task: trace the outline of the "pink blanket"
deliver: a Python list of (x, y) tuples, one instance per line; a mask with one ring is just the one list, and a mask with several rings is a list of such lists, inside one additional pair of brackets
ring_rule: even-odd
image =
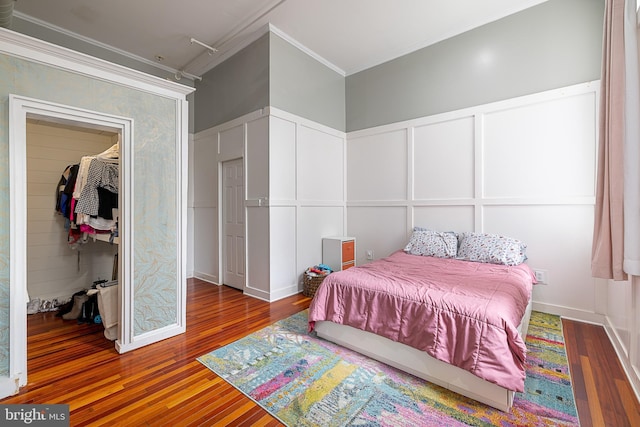
[(390, 256), (365, 265), (330, 274), (319, 287), (309, 309), (309, 324), (311, 331), (316, 321), (326, 320), (371, 332), (424, 351), (433, 357), (466, 370), (479, 377), (510, 390), (524, 391), (526, 346), (517, 329), (526, 310), (535, 277), (528, 265), (507, 266), (412, 255), (399, 251)]

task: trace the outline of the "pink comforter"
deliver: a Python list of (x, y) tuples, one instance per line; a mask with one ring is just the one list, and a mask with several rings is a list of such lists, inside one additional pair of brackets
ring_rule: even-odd
[(311, 331), (316, 321), (326, 320), (371, 332), (424, 351), (435, 358), (464, 369), (479, 377), (510, 390), (524, 391), (526, 346), (517, 329), (526, 310), (535, 276), (527, 265), (507, 266), (412, 255), (399, 251), (388, 257), (361, 266), (330, 274), (319, 287), (309, 309), (309, 324)]

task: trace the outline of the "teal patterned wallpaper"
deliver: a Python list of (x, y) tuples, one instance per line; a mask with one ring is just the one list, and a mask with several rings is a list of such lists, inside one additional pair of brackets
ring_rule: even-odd
[(134, 250), (132, 263), (134, 272), (134, 337), (176, 323), (177, 309), (178, 258), (177, 253), (177, 168), (176, 137), (178, 116), (175, 99), (152, 94), (40, 64), (0, 54), (0, 376), (7, 376), (9, 365), (9, 294), (10, 284), (9, 269), (11, 257), (10, 251), (9, 196), (8, 97), (11, 93), (62, 104), (132, 118), (134, 122), (133, 170), (134, 176), (133, 216), (134, 220)]

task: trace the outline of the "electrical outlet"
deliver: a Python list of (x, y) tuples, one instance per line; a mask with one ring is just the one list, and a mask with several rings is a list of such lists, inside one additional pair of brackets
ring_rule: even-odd
[(366, 259), (369, 260), (373, 260), (374, 256), (374, 251), (372, 250), (366, 250)]
[(539, 284), (548, 284), (548, 279), (547, 272), (548, 271), (544, 270), (535, 269), (534, 271), (536, 280)]

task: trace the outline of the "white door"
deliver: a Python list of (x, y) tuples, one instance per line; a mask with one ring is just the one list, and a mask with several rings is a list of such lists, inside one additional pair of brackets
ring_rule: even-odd
[(245, 219), (243, 159), (237, 159), (223, 163), (223, 234), (224, 238), (223, 249), (223, 284), (243, 290), (245, 282)]

